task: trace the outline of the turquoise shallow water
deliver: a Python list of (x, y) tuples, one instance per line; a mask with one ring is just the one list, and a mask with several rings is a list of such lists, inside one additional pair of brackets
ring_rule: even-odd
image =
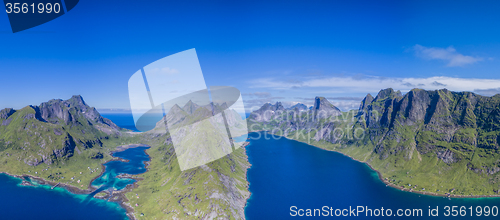
[[(63, 188), (57, 187), (52, 190), (50, 186), (44, 185), (40, 185), (33, 181), (36, 186), (20, 186), (21, 180), (4, 174), (0, 174), (0, 219), (50, 219), (95, 220), (119, 220), (128, 219), (126, 212), (118, 203), (92, 198), (93, 194), (89, 195), (81, 195), (73, 194)], [(142, 173), (146, 171), (143, 161), (149, 160), (149, 157), (143, 151), (148, 147), (139, 147), (125, 150), (114, 154), (116, 156), (130, 161), (129, 162), (113, 161), (105, 164), (106, 168), (104, 175), (93, 182), (93, 185), (100, 187), (98, 191), (111, 188), (115, 190), (122, 189), (136, 180), (115, 177), (121, 173), (136, 174)], [(131, 115), (121, 114), (110, 116), (117, 125), (127, 127), (131, 129), (135, 129)]]
[(143, 151), (149, 147), (138, 147), (115, 153), (113, 155), (130, 161), (127, 162), (117, 161), (111, 161), (105, 164), (106, 169), (103, 175), (91, 183), (99, 189), (89, 195), (81, 195), (73, 194), (62, 188), (57, 187), (52, 190), (50, 186), (37, 184), (36, 181), (32, 181), (36, 186), (20, 186), (21, 180), (4, 174), (0, 174), (0, 219), (96, 219), (115, 220), (128, 219), (124, 209), (120, 207), (118, 203), (93, 198), (93, 195), (103, 190), (119, 190), (125, 188), (128, 184), (132, 184), (136, 180), (124, 178), (118, 178), (117, 175), (122, 174), (138, 174), (146, 171), (144, 161), (148, 161), (149, 157)]
[(149, 161), (149, 157), (144, 151), (150, 147), (143, 147), (131, 148), (124, 151), (113, 153), (113, 156), (128, 160), (128, 162), (118, 161), (111, 161), (105, 164), (105, 171), (102, 176), (93, 181), (92, 185), (101, 190), (98, 191), (110, 189), (115, 190), (120, 190), (126, 187), (126, 186), (135, 182), (135, 180), (126, 178), (118, 178), (117, 176), (121, 174), (137, 174), (144, 173), (146, 170), (144, 162)]
[[(374, 209), (391, 209), (394, 214), (399, 209), (422, 209), (424, 217), (389, 217), (395, 219), (403, 218), (426, 219), (500, 219), (500, 212), (495, 218), (490, 210), (489, 216), (470, 216), (469, 206), (475, 209), (480, 205), (484, 211), (485, 206), (491, 207), (496, 206), (500, 209), (500, 198), (461, 199), (453, 198), (451, 200), (441, 197), (426, 196), (402, 191), (389, 187), (379, 180), (376, 172), (370, 169), (366, 164), (355, 161), (339, 153), (324, 150), (295, 141), (282, 138), (278, 140), (264, 138), (265, 132), (249, 134), (250, 144), (247, 148), (247, 153), (252, 166), (248, 171), (249, 189), (252, 193), (245, 209), (247, 219), (278, 219), (297, 218), (290, 215), (299, 213), (289, 211), (292, 205), (299, 209), (320, 209), (324, 206), (333, 207), (333, 209), (349, 209), (349, 206), (353, 207), (362, 206)], [(463, 205), (467, 210), (467, 216), (461, 217), (446, 216), (445, 206), (457, 206), (457, 211)], [(438, 212), (438, 217), (428, 217), (429, 206), (433, 208), (439, 207)], [(362, 216), (332, 217), (335, 218), (390, 218), (361, 215)]]
[(116, 203), (92, 198), (87, 195), (75, 195), (62, 188), (57, 187), (52, 190), (49, 186), (45, 185), (29, 186), (20, 186), (21, 180), (4, 174), (0, 174), (0, 219), (73, 219), (77, 220), (92, 219), (100, 219), (104, 220), (111, 219), (128, 219), (125, 214), (125, 210)]

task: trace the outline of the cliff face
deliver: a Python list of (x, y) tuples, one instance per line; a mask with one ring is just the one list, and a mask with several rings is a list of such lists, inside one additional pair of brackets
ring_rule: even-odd
[(55, 99), (48, 102), (44, 102), (39, 106), (30, 106), (36, 111), (37, 119), (54, 124), (68, 125), (78, 123), (79, 119), (83, 119), (87, 121), (86, 125), (87, 124), (92, 124), (97, 123), (106, 125), (115, 129), (120, 129), (110, 120), (102, 117), (94, 107), (91, 107), (86, 104), (81, 96), (78, 95), (66, 100)]
[(317, 119), (322, 119), (330, 117), (334, 117), (340, 115), (341, 115), (341, 111), (335, 106), (329, 102), (326, 98), (322, 97), (315, 97), (315, 99), (314, 104), (312, 109), (310, 109), (314, 111), (314, 118)]
[[(17, 111), (10, 108), (4, 109), (0, 111), (0, 142), (6, 146), (5, 149), (9, 148), (25, 152), (20, 160), (29, 165), (34, 166), (44, 163), (49, 164), (67, 159), (76, 153), (80, 154), (87, 149), (91, 149), (95, 147), (102, 147), (101, 139), (110, 137), (108, 135), (118, 135), (119, 128), (108, 119), (103, 118), (94, 108), (87, 105), (81, 96), (74, 96), (67, 100), (53, 100), (43, 103), (38, 106), (28, 106)], [(93, 153), (97, 153), (100, 149), (93, 149)]]
[[(270, 121), (256, 120), (257, 116), (251, 117), (249, 124), (251, 130), (274, 130), (280, 134), (319, 146), (343, 152), (355, 158), (369, 163), (386, 176), (391, 177), (398, 181), (411, 183), (419, 175), (440, 181), (446, 178), (454, 186), (463, 185), (463, 192), (494, 194), (500, 192), (500, 95), (489, 97), (482, 96), (469, 92), (453, 92), (445, 89), (433, 91), (414, 89), (404, 95), (392, 89), (383, 89), (374, 97), (369, 94), (363, 99), (358, 110), (344, 113), (344, 115), (335, 114), (335, 107), (327, 104), (323, 98), (316, 98), (314, 106), (307, 114), (298, 115), (288, 112), (284, 115), (274, 115)], [(318, 118), (314, 112), (318, 109), (328, 109), (334, 113)], [(481, 182), (486, 186), (483, 190), (476, 186)], [(411, 177), (405, 173), (420, 172)], [(436, 182), (426, 188), (435, 188)], [(258, 110), (252, 114), (261, 114)]]
[[(476, 147), (493, 150), (497, 150), (499, 146), (497, 140), (499, 136), (498, 125), (500, 121), (498, 117), (500, 95), (492, 97), (486, 97), (467, 92), (453, 92), (446, 90), (428, 91), (415, 89), (403, 96), (388, 96), (392, 91), (383, 90), (370, 104), (362, 103), (357, 121), (360, 127), (367, 129), (370, 138), (376, 146), (374, 150), (383, 159), (396, 152), (404, 149), (408, 144), (415, 145), (418, 152), (423, 154), (434, 153), (445, 162), (451, 163), (472, 157), (472, 153)], [(364, 100), (370, 100), (369, 95)], [(459, 143), (460, 147), (454, 146)]]

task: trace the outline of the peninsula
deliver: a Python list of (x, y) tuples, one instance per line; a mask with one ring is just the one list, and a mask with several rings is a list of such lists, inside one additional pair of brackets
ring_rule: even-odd
[[(138, 181), (122, 190), (114, 193), (110, 200), (119, 202), (127, 211), (127, 215), (132, 219), (179, 218), (217, 217), (243, 219), (245, 202), (249, 195), (246, 171), (249, 166), (244, 148), (240, 148), (229, 155), (200, 167), (181, 172), (175, 154), (168, 132), (158, 132), (159, 127), (147, 132), (133, 132), (119, 127), (110, 120), (102, 117), (96, 109), (87, 105), (81, 96), (74, 96), (67, 100), (55, 99), (36, 106), (30, 105), (18, 110), (8, 108), (0, 111), (0, 172), (20, 178), (30, 177), (40, 183), (58, 187), (63, 187), (74, 193), (89, 194), (95, 190), (90, 183), (104, 172), (102, 164), (114, 159), (111, 155), (113, 152), (140, 145), (151, 146), (146, 152), (151, 159), (147, 164), (147, 172), (139, 175), (126, 176)], [(204, 112), (204, 108), (189, 109), (186, 114)], [(107, 197), (99, 193), (97, 197)]]

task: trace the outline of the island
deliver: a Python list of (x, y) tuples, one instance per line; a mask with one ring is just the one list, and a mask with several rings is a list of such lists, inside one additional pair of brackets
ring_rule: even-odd
[[(157, 132), (160, 127), (147, 132), (134, 132), (119, 127), (110, 120), (102, 117), (96, 109), (87, 105), (81, 96), (76, 95), (67, 100), (56, 99), (45, 102), (37, 106), (31, 105), (18, 110), (7, 108), (0, 111), (0, 172), (16, 177), (55, 187), (62, 187), (73, 193), (90, 194), (97, 190), (90, 183), (104, 173), (104, 164), (110, 161), (119, 159), (112, 156), (114, 152), (121, 151), (128, 148), (146, 145), (151, 147), (145, 151), (150, 158), (146, 165), (147, 171), (143, 174), (120, 176), (138, 180), (120, 191), (106, 190), (95, 194), (94, 197), (117, 202), (126, 209), (129, 219), (179, 218), (219, 217), (229, 219), (244, 219), (244, 207), (249, 194), (246, 173), (249, 166), (244, 148), (240, 148), (220, 159), (199, 167), (184, 171), (180, 170), (168, 132)], [(190, 112), (203, 111), (202, 107), (193, 110), (191, 106), (186, 106)], [(29, 181), (22, 182), (28, 185)]]

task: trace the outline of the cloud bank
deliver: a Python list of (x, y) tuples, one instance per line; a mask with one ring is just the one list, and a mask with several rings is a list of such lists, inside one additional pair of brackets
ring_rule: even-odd
[(447, 48), (425, 47), (418, 44), (413, 47), (414, 53), (415, 51), (416, 56), (420, 57), (424, 59), (433, 60), (441, 60), (447, 62), (447, 66), (451, 67), (462, 66), (475, 63), (483, 60), (483, 58), (479, 57), (466, 56), (457, 52), (456, 49), (451, 46)]
[(305, 88), (318, 88), (327, 89), (324, 93), (376, 93), (382, 89), (387, 88), (392, 88), (403, 92), (407, 92), (413, 88), (417, 88), (429, 90), (433, 90), (446, 88), (453, 91), (470, 91), (485, 95), (490, 95), (495, 91), (500, 89), (500, 80), (496, 79), (459, 78), (451, 77), (439, 76), (424, 78), (394, 78), (370, 76), (361, 77), (357, 76), (355, 77), (331, 77), (305, 80), (300, 82), (293, 83), (273, 78), (261, 78), (250, 81), (250, 87), (253, 88), (288, 89)]

